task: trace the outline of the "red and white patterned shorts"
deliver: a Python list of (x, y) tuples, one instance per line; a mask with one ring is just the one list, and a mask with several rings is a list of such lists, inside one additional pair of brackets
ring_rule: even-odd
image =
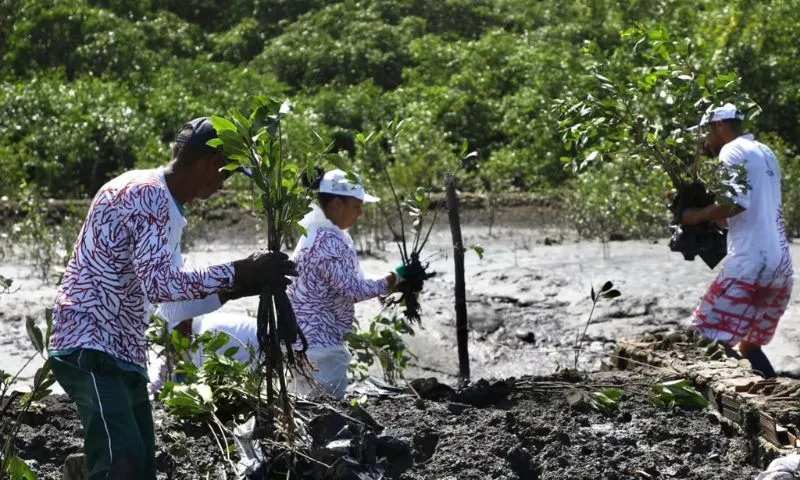
[(783, 277), (755, 282), (726, 277), (718, 276), (709, 288), (693, 315), (690, 325), (706, 337), (733, 345), (741, 342), (758, 345), (767, 345), (774, 336), (777, 326), (788, 305), (792, 290), (793, 282), (792, 277)]

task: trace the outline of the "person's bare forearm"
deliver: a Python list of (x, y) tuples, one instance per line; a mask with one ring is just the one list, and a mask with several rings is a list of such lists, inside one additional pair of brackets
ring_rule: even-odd
[(682, 225), (687, 226), (695, 225), (711, 221), (719, 222), (727, 219), (740, 213), (745, 210), (737, 205), (715, 204), (717, 203), (701, 208), (693, 208), (685, 210), (682, 215)]

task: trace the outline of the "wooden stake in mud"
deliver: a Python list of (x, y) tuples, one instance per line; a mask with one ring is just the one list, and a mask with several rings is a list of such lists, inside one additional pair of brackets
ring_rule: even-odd
[(466, 381), (470, 379), (470, 372), (468, 350), (468, 330), (465, 286), (464, 249), (461, 232), (459, 202), (456, 192), (456, 179), (454, 173), (448, 173), (446, 179), (446, 201), (454, 251), (455, 273), (455, 297), (456, 329), (459, 364), (459, 375), (460, 381)]

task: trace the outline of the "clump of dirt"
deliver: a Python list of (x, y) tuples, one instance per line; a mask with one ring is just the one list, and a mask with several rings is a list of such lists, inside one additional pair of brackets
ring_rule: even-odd
[[(758, 473), (753, 439), (746, 438), (738, 428), (705, 410), (660, 409), (647, 401), (645, 378), (630, 372), (599, 372), (581, 376), (554, 376), (523, 379), (492, 384), (481, 382), (477, 389), (451, 392), (441, 386), (428, 391), (442, 393), (440, 401), (420, 399), (413, 395), (371, 400), (363, 408), (378, 424), (372, 450), (386, 477), (406, 480), (429, 479), (615, 479), (632, 478), (655, 479), (753, 479)], [(60, 479), (61, 466), (68, 455), (81, 450), (81, 429), (75, 409), (65, 396), (53, 396), (24, 418), (17, 445), (21, 457), (29, 461), (42, 479)], [(156, 407), (157, 459), (160, 478), (204, 478), (223, 469), (231, 479), (231, 470), (219, 454), (213, 440), (203, 428), (181, 425)], [(574, 408), (566, 398), (571, 387), (590, 389), (614, 386), (627, 392), (617, 411), (603, 413), (588, 407)], [(546, 392), (521, 385), (550, 385)], [(340, 403), (338, 410), (354, 412), (350, 407)], [(340, 478), (332, 468), (326, 478)]]

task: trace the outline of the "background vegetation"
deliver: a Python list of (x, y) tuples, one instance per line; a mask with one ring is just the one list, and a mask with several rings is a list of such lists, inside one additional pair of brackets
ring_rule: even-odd
[[(584, 233), (666, 234), (665, 177), (643, 160), (590, 165), (577, 174), (565, 165), (576, 149), (566, 150), (557, 100), (584, 98), (598, 87), (592, 74), (599, 62), (616, 79), (650, 75), (658, 60), (637, 58), (621, 32), (640, 25), (645, 32), (660, 24), (672, 39), (689, 40), (691, 46), (684, 56), (692, 70), (711, 79), (730, 74), (763, 111), (749, 126), (775, 149), (784, 164), (786, 212), (792, 234), (800, 231), (799, 137), (800, 83), (793, 59), (800, 37), (800, 0), (714, 2), (707, 0), (439, 0), (343, 0), (0, 0), (0, 195), (28, 200), (31, 195), (62, 198), (90, 197), (108, 178), (123, 170), (166, 163), (173, 134), (188, 118), (246, 108), (251, 97), (263, 93), (293, 99), (298, 113), (292, 121), (335, 141), (335, 148), (366, 171), (376, 154), (391, 163), (392, 178), (407, 192), (418, 186), (438, 188), (466, 142), (478, 155), (462, 165), (462, 188), (476, 192), (528, 191), (559, 195)], [(696, 122), (701, 110), (687, 119), (686, 108), (672, 108), (668, 98), (655, 89), (639, 97), (639, 112), (647, 112), (653, 123), (669, 129)], [(394, 117), (407, 119), (402, 137), (379, 153), (361, 154), (356, 147), (356, 134), (381, 129)]]

